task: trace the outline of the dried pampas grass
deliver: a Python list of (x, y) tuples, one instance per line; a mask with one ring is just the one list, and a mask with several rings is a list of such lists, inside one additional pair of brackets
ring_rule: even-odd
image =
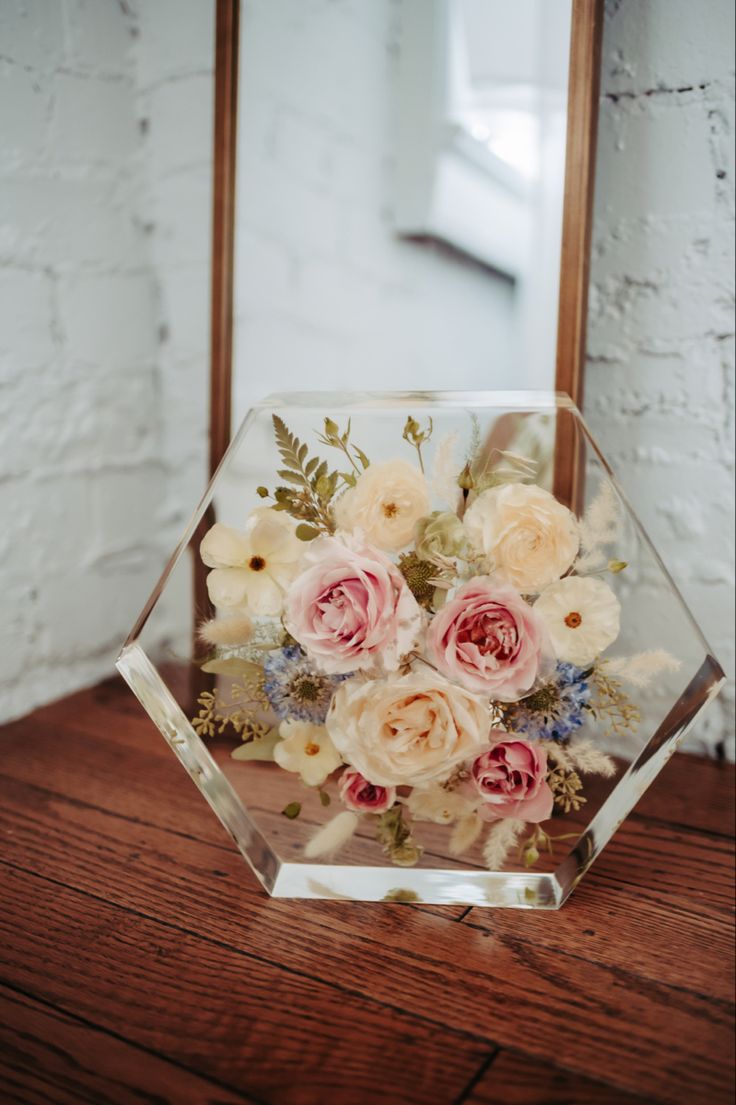
[(333, 855), (348, 842), (356, 830), (359, 820), (358, 816), (352, 811), (342, 811), (334, 817), (311, 838), (305, 846), (304, 851), (305, 856), (310, 859)]
[(575, 771), (590, 774), (596, 774), (606, 777), (612, 777), (616, 771), (616, 765), (612, 758), (600, 750), (590, 741), (583, 741), (563, 746), (556, 744), (548, 750), (549, 757), (560, 767), (566, 771)]
[(607, 481), (603, 481), (579, 523), (581, 553), (574, 567), (580, 573), (595, 570), (605, 566), (607, 559), (603, 552), (603, 547), (618, 541), (621, 535), (621, 511), (613, 486)]
[(639, 688), (647, 687), (656, 677), (665, 672), (672, 672), (678, 670), (681, 665), (680, 661), (666, 650), (659, 649), (642, 652), (627, 658), (616, 658), (604, 660), (606, 674), (625, 681)]
[(478, 838), (483, 828), (484, 822), (474, 810), (469, 814), (459, 819), (456, 823), (451, 834), (448, 847), (451, 855), (460, 856), (471, 848)]
[(225, 618), (216, 618), (205, 621), (199, 627), (198, 634), (201, 640), (214, 647), (235, 647), (247, 644), (253, 636), (254, 628), (251, 619), (246, 615), (233, 615)]
[(503, 867), (509, 852), (515, 845), (520, 835), (524, 831), (525, 822), (515, 819), (506, 819), (497, 822), (489, 831), (483, 849), (484, 860), (489, 870), (498, 871)]

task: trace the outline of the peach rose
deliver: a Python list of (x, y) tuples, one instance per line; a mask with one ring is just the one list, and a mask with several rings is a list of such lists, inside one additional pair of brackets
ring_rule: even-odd
[(354, 538), (321, 537), (311, 542), (304, 558), (307, 567), (292, 583), (286, 597), (284, 623), (288, 631), (301, 645), (315, 664), (327, 673), (336, 674), (368, 669), (391, 671), (397, 669), (400, 659), (415, 645), (422, 623), (421, 611), (399, 571), (388, 558)]
[(578, 553), (580, 541), (577, 521), (571, 511), (556, 500), (552, 494), (536, 485), (508, 484), (481, 493), (470, 506), (464, 517), (464, 524), (470, 545), (485, 562), (487, 569), (499, 575), (523, 593), (535, 594), (562, 576), (570, 567)]
[(444, 675), (470, 690), (500, 701), (514, 701), (530, 690), (540, 670), (546, 638), (542, 622), (532, 609), (512, 587), (489, 576), (475, 578), (458, 590), (455, 596), (433, 618), (427, 634), (428, 655)]
[(343, 759), (377, 786), (421, 785), (446, 778), (457, 764), (475, 757), (487, 743), (490, 724), (488, 707), (481, 699), (427, 671), (375, 681), (359, 682), (353, 680), (343, 683), (334, 695), (325, 725)]
[(413, 540), (415, 524), (430, 511), (430, 501), (425, 478), (415, 466), (404, 460), (393, 460), (387, 462), (372, 464), (360, 475), (355, 486), (344, 493), (335, 504), (335, 516), (339, 529), (351, 532), (357, 530), (363, 533), (367, 541), (386, 551), (399, 551)]
[(474, 761), (471, 771), (472, 781), (483, 802), (477, 812), (486, 820), (512, 818), (535, 823), (548, 819), (552, 813), (554, 798), (546, 779), (547, 765), (546, 751), (539, 746), (499, 730), (494, 730), (491, 734), (494, 744)]

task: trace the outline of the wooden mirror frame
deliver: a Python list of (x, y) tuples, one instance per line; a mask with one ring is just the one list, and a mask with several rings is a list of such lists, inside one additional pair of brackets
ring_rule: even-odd
[[(567, 393), (581, 410), (583, 403), (589, 264), (595, 172), (603, 14), (603, 0), (572, 0), (571, 36), (568, 87), (566, 153), (560, 271), (555, 390)], [(239, 31), (240, 0), (216, 0), (214, 95), (214, 119), (209, 438), (209, 473), (213, 476), (231, 439), (232, 352)], [(581, 488), (580, 449), (571, 418), (559, 417), (555, 464), (554, 490), (559, 499), (572, 505), (578, 502)], [(195, 610), (203, 611), (209, 607), (205, 584), (206, 571), (195, 568)], [(202, 534), (214, 521), (209, 512), (202, 522)]]

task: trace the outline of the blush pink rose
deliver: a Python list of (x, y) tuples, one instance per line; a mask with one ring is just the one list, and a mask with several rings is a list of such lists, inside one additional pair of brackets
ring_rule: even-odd
[(461, 588), (451, 600), (433, 617), (428, 634), (428, 648), (430, 657), (443, 674), (470, 690), (500, 701), (514, 701), (530, 690), (539, 673), (546, 636), (541, 619), (511, 586), (487, 576), (475, 578)]
[(311, 543), (304, 558), (306, 569), (292, 582), (286, 597), (284, 622), (288, 631), (300, 644), (318, 667), (331, 675), (369, 669), (387, 672), (396, 670), (401, 657), (414, 647), (421, 628), (422, 614), (402, 575), (389, 559), (356, 537), (320, 537)]
[(339, 792), (341, 800), (348, 809), (357, 812), (382, 813), (392, 807), (396, 799), (396, 788), (374, 785), (364, 778), (361, 773), (353, 769), (348, 768), (342, 774), (339, 784)]
[(510, 818), (537, 823), (548, 819), (552, 813), (554, 796), (546, 780), (547, 766), (546, 751), (539, 746), (497, 730), (491, 732), (491, 738), (496, 740), (492, 747), (474, 760), (471, 770), (471, 778), (483, 803), (477, 812), (486, 820)]

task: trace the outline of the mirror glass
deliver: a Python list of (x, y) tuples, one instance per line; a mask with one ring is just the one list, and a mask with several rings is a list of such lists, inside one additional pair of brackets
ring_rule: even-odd
[(253, 401), (275, 391), (315, 389), (387, 390), (553, 388), (554, 382), (571, 0), (266, 0), (243, 0), (239, 64), (234, 313), (233, 416), (236, 427)]

